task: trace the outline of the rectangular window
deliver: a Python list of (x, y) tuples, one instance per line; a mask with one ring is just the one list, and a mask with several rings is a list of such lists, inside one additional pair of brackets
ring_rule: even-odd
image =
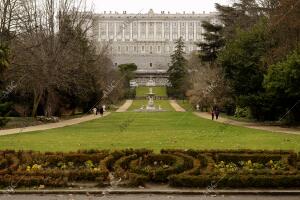
[(126, 47), (126, 52), (130, 51), (129, 50), (129, 47), (127, 45)]
[(135, 45), (134, 47), (134, 52), (138, 51), (137, 50), (137, 47)]
[(142, 52), (145, 52), (145, 48), (146, 47), (142, 46)]
[(121, 50), (121, 47), (119, 45), (118, 47), (118, 51), (120, 54)]
[(150, 63), (150, 67), (152, 67), (152, 63)]
[(159, 45), (157, 48), (157, 52), (160, 53), (161, 51), (161, 47)]
[(153, 48), (154, 47), (150, 46), (150, 54), (152, 54)]

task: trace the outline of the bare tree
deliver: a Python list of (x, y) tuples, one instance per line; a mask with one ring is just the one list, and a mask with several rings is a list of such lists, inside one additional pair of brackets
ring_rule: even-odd
[(195, 105), (199, 104), (202, 110), (204, 108), (208, 108), (216, 104), (220, 105), (218, 106), (223, 106), (225, 102), (229, 99), (229, 94), (230, 88), (226, 81), (224, 80), (223, 75), (221, 69), (215, 66), (206, 64), (200, 62), (199, 56), (195, 53), (190, 56), (188, 61), (189, 75), (190, 81), (192, 84), (191, 89), (186, 93), (191, 103)]
[(32, 0), (26, 0), (21, 3), (23, 19), (20, 28), (20, 34), (13, 44), (13, 67), (10, 71), (11, 77), (16, 78), (25, 77), (21, 89), (31, 92), (33, 96), (32, 116), (36, 115), (38, 106), (42, 106), (45, 115), (50, 116), (56, 113), (62, 100), (61, 93), (75, 98), (80, 96), (84, 98), (92, 95), (99, 96), (104, 86), (101, 80), (101, 73), (105, 74), (105, 68), (109, 67), (110, 63), (104, 48), (98, 55), (96, 50), (86, 37), (87, 33), (92, 27), (92, 13), (86, 11), (86, 5), (84, 1), (70, 0), (62, 0), (58, 2), (54, 0), (46, 0), (42, 1)]

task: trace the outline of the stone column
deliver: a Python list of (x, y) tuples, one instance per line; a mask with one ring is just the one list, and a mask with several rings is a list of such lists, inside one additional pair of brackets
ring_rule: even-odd
[(165, 38), (164, 27), (165, 27), (164, 24), (165, 26), (164, 22), (160, 22), (162, 23), (162, 37), (163, 41)]
[(138, 36), (137, 37), (139, 41), (140, 38), (140, 22), (137, 22), (138, 32)]
[(185, 22), (186, 28), (186, 41), (190, 40), (189, 39), (189, 31), (188, 33), (189, 27), (189, 22)]
[(170, 22), (170, 27), (169, 25), (170, 31), (170, 41), (173, 41), (173, 22)]
[(122, 24), (122, 41), (125, 41), (125, 26), (126, 25)]
[(117, 29), (116, 22), (114, 22), (114, 41), (118, 40), (117, 39)]
[(130, 41), (134, 40), (133, 39), (133, 22), (131, 22), (130, 25)]
[(154, 22), (154, 40), (158, 39), (156, 37), (156, 22)]
[(99, 22), (99, 30), (98, 37), (98, 41), (101, 41), (101, 22)]
[(148, 22), (144, 22), (146, 23), (146, 41), (148, 38)]
[(106, 38), (108, 42), (109, 40), (109, 22), (107, 22), (106, 25)]
[(197, 39), (197, 24), (198, 23), (194, 22), (194, 39), (192, 40), (196, 41)]
[(178, 39), (180, 35), (180, 32), (181, 22), (177, 22), (177, 26), (178, 30), (177, 38), (175, 39)]

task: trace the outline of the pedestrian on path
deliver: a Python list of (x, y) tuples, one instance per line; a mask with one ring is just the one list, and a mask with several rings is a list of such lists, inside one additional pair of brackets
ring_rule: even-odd
[(211, 111), (212, 120), (214, 120), (215, 112), (214, 113), (214, 108), (212, 108)]
[(220, 112), (218, 107), (216, 105), (215, 109), (215, 113), (214, 111), (216, 118), (216, 120), (218, 120)]
[(96, 115), (97, 115), (97, 108), (94, 107), (93, 110), (93, 114)]
[(103, 106), (100, 106), (100, 107), (99, 111), (101, 116), (103, 116), (104, 111)]

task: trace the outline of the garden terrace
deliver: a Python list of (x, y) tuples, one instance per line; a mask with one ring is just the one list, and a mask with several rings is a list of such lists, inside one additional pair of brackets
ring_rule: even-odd
[(300, 168), (299, 155), (291, 151), (269, 151), (235, 150), (237, 151), (215, 150), (200, 151), (194, 150), (161, 150), (160, 154), (153, 153), (153, 151), (144, 149), (137, 150), (127, 149), (128, 150), (110, 151), (102, 151), (94, 150), (65, 153), (57, 152), (58, 153), (49, 152), (43, 153), (31, 151), (10, 151), (8, 150), (0, 152), (0, 184), (3, 189), (14, 184), (18, 187), (37, 187), (43, 185), (49, 187), (75, 187), (79, 185), (83, 182), (92, 184), (96, 187), (111, 185), (115, 178), (119, 179), (118, 186), (137, 186), (144, 185), (148, 183), (161, 183), (168, 184), (175, 187), (206, 187), (215, 183), (216, 187), (225, 188), (232, 188), (255, 187), (259, 188), (276, 187), (300, 187)]

